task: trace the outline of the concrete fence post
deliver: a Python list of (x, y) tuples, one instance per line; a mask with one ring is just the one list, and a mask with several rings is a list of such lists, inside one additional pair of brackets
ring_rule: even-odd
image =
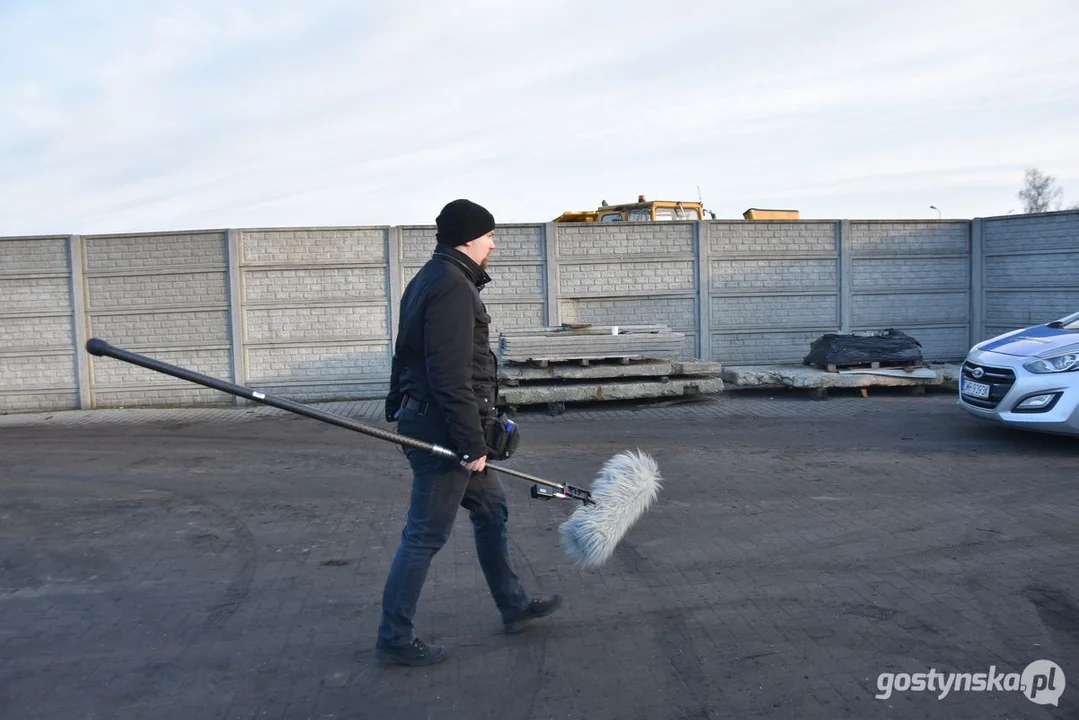
[[(233, 382), (239, 385), (247, 385), (247, 380), (244, 341), (244, 314), (241, 271), (242, 253), (242, 233), (237, 229), (227, 229), (228, 305), (231, 362)], [(233, 402), (238, 405), (246, 405), (248, 401), (237, 396)]]
[(84, 243), (81, 235), (70, 235), (68, 241), (71, 288), (73, 333), (75, 344), (75, 353), (79, 409), (85, 410), (93, 408), (92, 393), (90, 383), (89, 358), (84, 346), (88, 339), (89, 319), (87, 309), (84, 252)]
[(544, 226), (544, 278), (546, 293), (546, 324), (551, 327), (561, 325), (558, 294), (559, 282), (557, 251), (558, 238), (557, 224), (553, 222), (547, 222)]
[(697, 268), (697, 305), (698, 321), (697, 325), (698, 343), (698, 357), (703, 360), (712, 360), (711, 315), (711, 274), (710, 251), (710, 225), (708, 220), (699, 220), (696, 224), (694, 242), (694, 249)]
[(390, 344), (389, 354), (391, 359), (393, 354), (398, 332), (400, 300), (403, 294), (402, 251), (402, 229), (398, 226), (389, 226), (387, 230), (386, 254), (387, 260), (387, 286), (388, 316)]
[(967, 345), (970, 347), (984, 339), (986, 331), (985, 326), (986, 316), (984, 299), (984, 246), (983, 242), (984, 230), (984, 219), (975, 217), (970, 223), (970, 311), (971, 315), (970, 334)]
[(853, 271), (852, 244), (849, 220), (839, 220), (836, 227), (839, 256), (839, 277), (840, 333), (851, 333), (853, 321), (853, 296), (852, 279)]

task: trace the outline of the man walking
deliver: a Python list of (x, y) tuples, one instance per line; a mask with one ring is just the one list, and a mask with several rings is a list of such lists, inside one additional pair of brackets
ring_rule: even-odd
[(557, 595), (533, 601), (510, 564), (506, 524), (508, 513), (506, 494), (496, 473), (486, 468), (488, 450), (483, 427), (496, 408), (496, 360), (489, 346), (489, 316), (479, 293), (488, 282), (487, 259), (494, 246), (494, 218), (485, 208), (463, 198), (445, 205), (437, 219), (437, 244), (431, 258), (407, 286), (401, 300), (400, 321), (385, 409), (387, 421), (397, 421), (399, 433), (456, 450), (460, 463), (409, 447), (405, 450), (413, 472), (410, 508), (402, 536), (386, 580), (376, 650), (379, 661), (414, 666), (429, 665), (445, 659), (445, 648), (432, 646), (413, 635), (413, 617), (431, 561), (449, 539), (459, 505), (469, 510), (479, 562), (507, 633), (520, 632), (534, 619), (554, 613), (561, 601)]

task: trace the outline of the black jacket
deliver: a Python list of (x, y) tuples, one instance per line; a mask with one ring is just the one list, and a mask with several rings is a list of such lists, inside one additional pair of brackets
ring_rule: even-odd
[(430, 259), (408, 284), (402, 296), (398, 336), (393, 357), (390, 386), (385, 409), (387, 421), (394, 420), (405, 395), (418, 401), (431, 403), (444, 420), (455, 451), (464, 459), (470, 461), (487, 454), (482, 421), (494, 408), (496, 397), (497, 360), (489, 345), (489, 317), (479, 292), (491, 280), (486, 272), (467, 256), (455, 249), (439, 246)]

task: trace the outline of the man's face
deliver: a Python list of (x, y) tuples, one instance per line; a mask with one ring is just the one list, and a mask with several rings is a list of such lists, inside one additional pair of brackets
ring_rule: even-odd
[(491, 231), (478, 239), (471, 241), (470, 245), (472, 245), (475, 252), (474, 258), (482, 269), (486, 269), (488, 257), (495, 247), (493, 237), (495, 232)]

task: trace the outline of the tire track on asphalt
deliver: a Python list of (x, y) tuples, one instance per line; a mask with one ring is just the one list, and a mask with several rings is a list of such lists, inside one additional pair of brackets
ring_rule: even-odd
[[(137, 483), (114, 480), (107, 484), (122, 487), (127, 492), (144, 492), (148, 490), (163, 497), (173, 497), (205, 510), (211, 515), (222, 519), (237, 541), (235, 548), (240, 560), (240, 567), (231, 576), (220, 601), (210, 606), (203, 624), (205, 628), (219, 628), (236, 613), (249, 596), (257, 565), (257, 542), (250, 530), (237, 514), (210, 500), (202, 495), (186, 493), (158, 487), (142, 482)], [(136, 468), (152, 462), (146, 458), (129, 464), (127, 469)], [(210, 539), (208, 534), (192, 537), (193, 544), (197, 547), (201, 540)]]
[[(223, 593), (222, 599), (208, 608), (203, 627), (207, 629), (222, 627), (239, 609), (249, 596), (257, 565), (257, 542), (250, 530), (237, 514), (210, 500), (204, 495), (159, 488), (151, 488), (155, 492), (181, 499), (195, 506), (208, 510), (210, 515), (219, 517), (237, 540), (235, 549), (240, 561), (240, 568), (233, 573)], [(144, 457), (127, 464), (126, 471), (138, 470), (157, 462), (156, 458)], [(201, 540), (216, 540), (210, 533), (191, 538), (194, 545), (197, 549)], [(133, 484), (122, 481), (116, 484), (127, 485)], [(226, 543), (224, 548), (228, 548), (231, 543)], [(210, 552), (217, 552), (212, 546)], [(146, 484), (139, 483), (144, 489)], [(206, 439), (199, 436), (200, 441)]]
[[(538, 646), (538, 658), (534, 663), (529, 661), (527, 654), (522, 654), (523, 660), (519, 662), (522, 672), (516, 673), (511, 671), (510, 675), (514, 677), (523, 677), (523, 672), (528, 670), (531, 665), (530, 675), (536, 679), (532, 683), (531, 696), (521, 717), (525, 720), (533, 720), (539, 694), (545, 685), (543, 671), (545, 666), (547, 654), (547, 633), (539, 634)], [(534, 581), (538, 578), (534, 566), (522, 548), (515, 536), (511, 534), (508, 539), (516, 557), (528, 570), (529, 577)]]
[(196, 504), (201, 504), (215, 512), (223, 518), (238, 541), (237, 552), (241, 559), (240, 567), (233, 575), (223, 594), (223, 599), (209, 609), (203, 626), (207, 628), (220, 628), (234, 615), (249, 597), (257, 566), (258, 555), (257, 542), (247, 525), (234, 513), (202, 496), (182, 496)]
[[(682, 689), (689, 695), (694, 706), (673, 717), (691, 719), (709, 720), (713, 717), (708, 698), (700, 693), (700, 689), (706, 685), (707, 681), (697, 660), (693, 642), (684, 614), (685, 606), (665, 585), (653, 588), (654, 594), (670, 600), (670, 605), (678, 605), (675, 609), (650, 612), (653, 641), (661, 649)], [(632, 541), (624, 540), (619, 545), (620, 552), (615, 555), (615, 562), (632, 575), (642, 578), (658, 574), (658, 570), (637, 549)]]
[[(1017, 624), (1014, 609), (1003, 611), (999, 599), (1001, 595), (1012, 594), (1030, 603), (1037, 618), (1036, 623), (1063, 652), (1064, 661), (1074, 663), (1079, 656), (1079, 607), (1066, 589), (1058, 586), (1055, 577), (1037, 576), (1034, 564), (1030, 564), (1023, 587), (1003, 587), (986, 583), (986, 573), (973, 571), (964, 562), (962, 576), (964, 589), (969, 593), (972, 603), (986, 620), (999, 644), (1017, 658), (1022, 659), (1031, 654), (1030, 638), (1022, 635), (1025, 624)], [(970, 522), (963, 540), (964, 546), (970, 548), (996, 548), (1014, 542), (1015, 538), (999, 539), (993, 542), (983, 539), (987, 534), (1008, 533), (1007, 527), (1010, 522), (1036, 535), (1025, 544), (1028, 549), (1048, 548), (1069, 551), (1074, 544), (1074, 534), (1054, 528), (1036, 527), (1025, 513), (1004, 514), (1000, 511), (984, 513)], [(1009, 507), (1013, 501), (1029, 498), (1029, 490), (998, 494), (1003, 503), (999, 507)], [(1041, 502), (1050, 501), (1051, 497), (1040, 497)], [(1059, 483), (1049, 487), (1060, 487)]]

